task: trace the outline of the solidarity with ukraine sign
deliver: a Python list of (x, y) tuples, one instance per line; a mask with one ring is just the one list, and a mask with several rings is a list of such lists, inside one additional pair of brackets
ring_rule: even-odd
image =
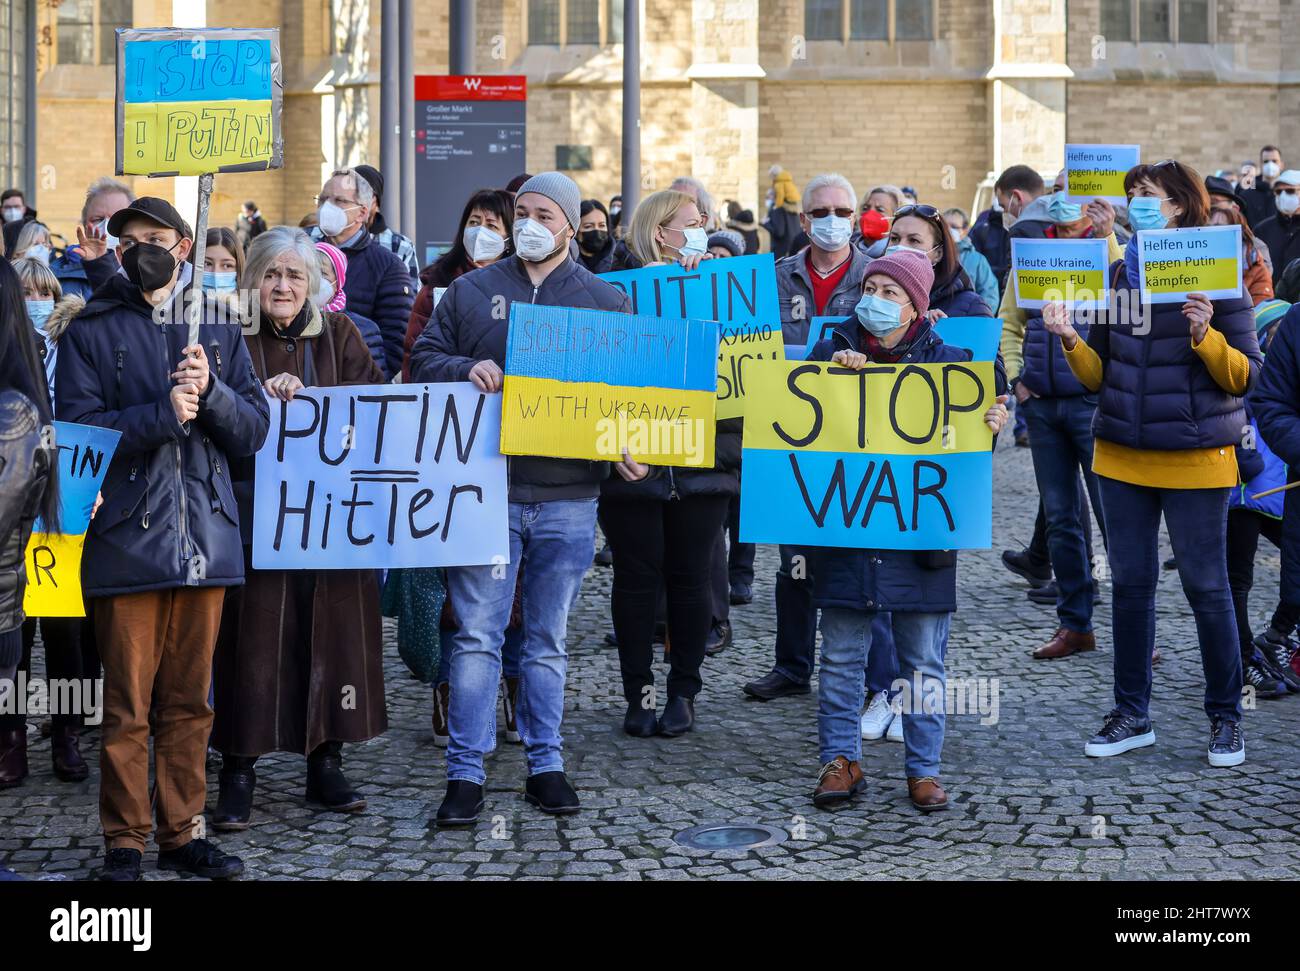
[(717, 321), (721, 327), (717, 359), (717, 418), (722, 419), (744, 415), (747, 391), (746, 374), (750, 361), (779, 360), (785, 357), (774, 257), (770, 254), (705, 260), (692, 272), (676, 264), (602, 274), (601, 278), (625, 291), (631, 301), (633, 313), (666, 318)]
[(982, 417), (995, 400), (994, 365), (990, 362), (870, 366), (860, 371), (815, 362), (776, 362), (754, 367), (743, 441), (741, 504), (741, 540), (749, 542), (828, 547), (924, 550), (990, 547), (991, 541), (992, 437)]
[(80, 577), (82, 554), (93, 507), (120, 437), (120, 432), (111, 429), (56, 421), (54, 425), (58, 457), (60, 500), (60, 533), (47, 533), (41, 519), (36, 520), (26, 551), (27, 579), (23, 608), (29, 616), (70, 617), (85, 616)]
[(1101, 309), (1107, 305), (1107, 242), (1103, 239), (1083, 239), (1063, 240), (1016, 238), (1011, 238), (1012, 271), (1017, 307), (1028, 309), (1040, 309), (1050, 302), (1062, 302), (1076, 309)]
[(1137, 233), (1142, 299), (1150, 303), (1184, 302), (1190, 293), (1201, 293), (1213, 300), (1240, 296), (1242, 292), (1242, 239), (1240, 226), (1230, 225), (1144, 231)]
[(263, 170), (282, 166), (280, 119), (282, 79), (277, 28), (150, 29), (121, 28), (117, 30), (116, 173), (149, 176), (197, 175), (206, 173)]
[(501, 452), (510, 455), (533, 455), (618, 462), (625, 448), (633, 459), (656, 465), (711, 467), (715, 460), (718, 324), (710, 320), (684, 320), (514, 302), (511, 306), (502, 405)]
[(500, 418), (500, 396), (481, 392), (468, 382), (308, 388), (298, 391), (290, 402), (271, 400), (271, 428), (256, 458), (252, 547), (253, 565), (260, 569), (347, 569), (481, 565), (509, 562), (506, 461), (496, 448)]
[(1140, 162), (1140, 146), (1131, 144), (1107, 145), (1067, 144), (1065, 148), (1066, 188), (1066, 201), (1077, 203), (1086, 203), (1098, 198), (1104, 199), (1116, 206), (1128, 203), (1123, 181), (1126, 173)]

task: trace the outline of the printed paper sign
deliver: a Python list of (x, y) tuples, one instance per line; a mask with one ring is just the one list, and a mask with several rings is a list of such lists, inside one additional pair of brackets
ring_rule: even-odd
[(1127, 197), (1124, 188), (1124, 177), (1140, 160), (1140, 145), (1101, 145), (1067, 144), (1065, 148), (1066, 174), (1066, 201), (1085, 204), (1099, 198), (1105, 199), (1115, 205), (1126, 205)]
[(1142, 299), (1150, 303), (1184, 302), (1190, 293), (1200, 293), (1214, 300), (1242, 296), (1242, 238), (1240, 226), (1230, 225), (1143, 231), (1137, 233)]
[(718, 357), (717, 415), (719, 419), (742, 416), (747, 392), (746, 375), (749, 363), (761, 360), (781, 360), (785, 357), (773, 255), (766, 254), (701, 261), (696, 271), (687, 272), (678, 264), (601, 274), (601, 278), (622, 289), (630, 298), (633, 313), (666, 318), (716, 321), (721, 325)]
[(151, 176), (191, 175), (218, 172), (263, 170), (282, 167), (282, 138), (280, 128), (282, 81), (277, 29), (179, 28), (153, 29), (120, 28), (116, 31), (117, 47), (116, 119), (117, 123), (116, 173)]
[(85, 617), (80, 575), (81, 558), (92, 510), (120, 437), (120, 432), (102, 427), (55, 421), (54, 425), (59, 465), (60, 533), (47, 533), (41, 519), (36, 520), (26, 551), (27, 580), (23, 608), (29, 616)]
[(741, 506), (741, 541), (820, 547), (928, 550), (990, 547), (991, 542), (992, 436), (982, 417), (995, 400), (994, 365), (988, 362), (872, 366), (857, 372), (822, 363), (774, 362), (756, 366), (743, 443)]
[[(933, 329), (944, 343), (971, 350), (975, 361), (994, 361), (1000, 346), (1002, 323), (1001, 318), (969, 317), (955, 318), (942, 318), (934, 323)], [(844, 319), (836, 317), (813, 317), (807, 346), (797, 349), (791, 345), (787, 345), (786, 360), (805, 360), (809, 358), (816, 343), (829, 338), (832, 331)]]
[(534, 455), (619, 462), (625, 448), (635, 460), (657, 465), (712, 467), (716, 432), (718, 323), (712, 321), (668, 319), (594, 310), (515, 303), (511, 304), (502, 408), (501, 451), (509, 455)]
[(258, 569), (379, 569), (507, 563), (509, 559), (506, 461), (498, 450), (501, 396), (482, 393), (466, 382), (303, 389), (288, 403), (272, 399), (270, 432), (256, 459), (253, 562)]
[(1025, 309), (1041, 309), (1049, 302), (1062, 302), (1075, 309), (1100, 309), (1106, 307), (1108, 271), (1107, 242), (1103, 239), (1057, 240), (1029, 239), (1012, 237), (1011, 241), (1012, 271), (1017, 307)]

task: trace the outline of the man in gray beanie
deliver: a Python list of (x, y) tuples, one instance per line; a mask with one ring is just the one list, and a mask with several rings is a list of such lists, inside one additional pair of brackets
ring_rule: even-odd
[[(439, 826), (471, 825), (484, 807), (484, 757), (496, 747), (495, 709), (501, 672), (501, 650), (518, 583), (522, 590), (523, 640), (519, 680), (506, 680), (504, 729), (525, 742), (528, 771), (524, 798), (541, 811), (557, 815), (578, 812), (580, 803), (564, 772), (560, 731), (567, 669), (565, 643), (568, 612), (593, 557), (597, 503), (602, 481), (610, 475), (611, 463), (532, 456), (511, 456), (509, 484), (509, 563), (447, 568), (447, 585), (459, 625), (449, 644), (447, 792), (435, 819)], [(630, 304), (624, 292), (592, 274), (569, 254), (580, 219), (580, 192), (575, 182), (558, 172), (534, 175), (519, 187), (514, 213), (514, 254), (453, 280), (411, 352), (411, 372), (414, 382), (470, 381), (485, 394), (502, 391), (511, 302), (630, 313)], [(615, 473), (632, 482), (647, 476), (649, 469), (630, 459), (614, 463)], [(514, 692), (524, 693), (516, 709)]]

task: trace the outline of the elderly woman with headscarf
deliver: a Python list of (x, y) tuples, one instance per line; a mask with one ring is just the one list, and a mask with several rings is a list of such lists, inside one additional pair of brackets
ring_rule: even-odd
[[(253, 461), (232, 469), (245, 546), (246, 578), (243, 588), (232, 588), (227, 600), (214, 664), (215, 710), (212, 745), (223, 754), (218, 804), (212, 822), (217, 830), (240, 830), (249, 826), (257, 757), (276, 750), (307, 755), (307, 802), (338, 812), (360, 812), (366, 803), (342, 774), (341, 744), (367, 740), (386, 731), (378, 584), (375, 570), (278, 571), (253, 568), (251, 553)], [(253, 366), (268, 395), (288, 402), (303, 388), (383, 383), (383, 377), (352, 320), (318, 303), (324, 293), (316, 244), (300, 229), (276, 227), (258, 236), (250, 246), (242, 286), (259, 299), (260, 318), (245, 331)]]

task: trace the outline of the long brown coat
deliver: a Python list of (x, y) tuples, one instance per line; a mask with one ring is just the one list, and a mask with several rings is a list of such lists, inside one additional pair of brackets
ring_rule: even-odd
[[(215, 715), (212, 745), (225, 754), (255, 756), (278, 750), (307, 754), (326, 741), (355, 742), (375, 737), (388, 729), (382, 665), (382, 632), (376, 571), (277, 571), (252, 569), (250, 547), (246, 546), (246, 585), (229, 589), (214, 662)], [(259, 332), (246, 337), (254, 368), (261, 381), (287, 371), (314, 387), (385, 383), (353, 321), (341, 313), (314, 314), (302, 336), (291, 342), (276, 334), (264, 318)], [(231, 470), (241, 493), (247, 494), (252, 480), (252, 464)], [(307, 380), (307, 350), (312, 352), (313, 379)]]

